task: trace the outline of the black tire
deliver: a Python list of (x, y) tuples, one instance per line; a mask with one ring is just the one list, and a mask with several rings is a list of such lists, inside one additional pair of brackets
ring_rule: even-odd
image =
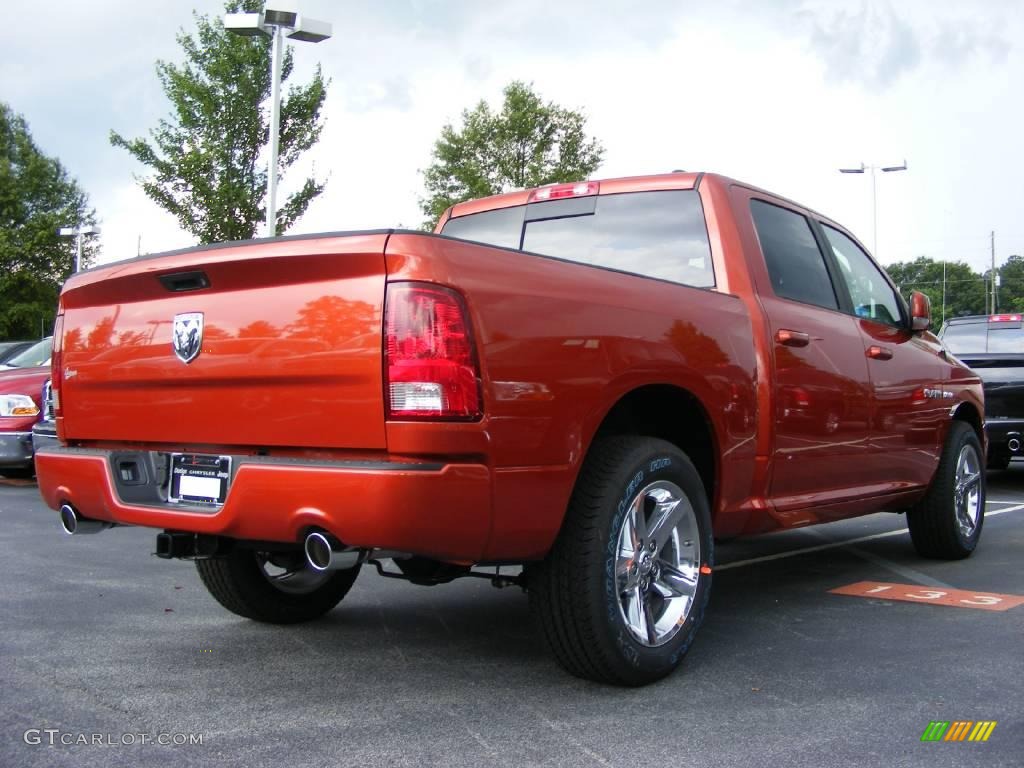
[[(704, 486), (690, 459), (673, 445), (660, 439), (632, 436), (617, 436), (594, 442), (575, 486), (561, 531), (546, 559), (528, 568), (529, 604), (548, 646), (561, 666), (578, 677), (611, 684), (638, 686), (658, 680), (674, 670), (687, 652), (701, 623), (710, 594), (713, 545), (709, 507)], [(624, 562), (620, 534), (634, 505), (643, 505), (645, 521), (653, 521), (655, 506), (648, 504), (657, 485), (678, 489), (690, 505), (679, 512), (686, 515), (688, 531), (695, 531), (699, 549), (692, 549), (688, 574), (696, 581), (693, 593), (685, 604), (688, 608), (670, 623), (664, 641), (657, 644), (638, 642), (626, 618), (623, 596), (652, 588), (636, 605), (656, 606), (644, 614), (644, 626), (655, 626), (668, 615), (670, 601), (653, 593), (669, 549), (678, 554), (683, 546), (693, 546), (689, 538), (680, 545), (683, 522), (677, 523), (675, 539), (645, 558), (646, 546), (636, 547)], [(622, 591), (620, 578), (639, 578), (637, 562), (656, 569), (646, 577), (647, 583)]]
[(1012, 456), (1008, 451), (996, 449), (991, 449), (986, 462), (986, 468), (990, 470), (1005, 470), (1009, 467)]
[[(223, 607), (240, 616), (262, 622), (278, 624), (298, 623), (318, 618), (332, 609), (345, 597), (355, 581), (359, 571), (359, 566), (346, 570), (319, 573), (310, 568), (300, 553), (279, 553), (275, 555), (237, 547), (226, 556), (195, 561), (200, 578), (209, 592)], [(284, 564), (277, 576), (268, 575), (266, 564), (268, 555)]]
[[(908, 525), (913, 543), (918, 553), (924, 557), (940, 559), (961, 559), (970, 555), (977, 546), (983, 525), (986, 489), (984, 472), (981, 465), (983, 453), (980, 442), (974, 430), (964, 422), (954, 421), (950, 427), (937, 471), (925, 497), (907, 513)], [(961, 468), (961, 459), (969, 463), (970, 474), (978, 476), (967, 488), (963, 502), (958, 501), (958, 471), (961, 482), (965, 477)], [(976, 517), (971, 520), (972, 498), (976, 505)], [(974, 488), (978, 494), (975, 498), (971, 492)]]

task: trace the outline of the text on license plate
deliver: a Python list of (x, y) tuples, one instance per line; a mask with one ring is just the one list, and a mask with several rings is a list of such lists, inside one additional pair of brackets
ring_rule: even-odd
[(220, 504), (224, 502), (230, 480), (231, 466), (231, 456), (224, 456), (193, 454), (172, 454), (170, 486), (168, 496), (169, 501), (176, 503)]

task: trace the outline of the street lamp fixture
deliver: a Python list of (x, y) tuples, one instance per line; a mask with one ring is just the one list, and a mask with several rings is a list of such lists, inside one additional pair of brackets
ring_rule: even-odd
[(840, 173), (847, 174), (863, 174), (870, 171), (872, 182), (872, 212), (873, 234), (873, 255), (878, 259), (877, 232), (877, 201), (875, 172), (879, 171), (887, 173), (907, 170), (908, 167), (905, 159), (902, 164), (897, 166), (882, 166), (866, 165), (862, 162), (859, 167), (838, 169)]
[(58, 229), (58, 235), (66, 237), (76, 237), (76, 249), (75, 272), (80, 271), (81, 267), (83, 244), (83, 237), (88, 236), (97, 235), (101, 232), (100, 228), (94, 225), (80, 225), (76, 227), (63, 227)]
[(270, 156), (269, 160), (266, 229), (266, 237), (276, 236), (276, 198), (278, 169), (281, 77), (284, 37), (299, 41), (318, 43), (331, 37), (332, 28), (330, 23), (306, 17), (289, 8), (283, 3), (268, 3), (262, 12), (225, 14), (223, 22), (226, 31), (242, 36), (268, 36), (272, 39), (271, 68)]

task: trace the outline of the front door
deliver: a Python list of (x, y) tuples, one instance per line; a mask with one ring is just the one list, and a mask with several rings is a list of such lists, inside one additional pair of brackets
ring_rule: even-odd
[(911, 333), (905, 306), (887, 278), (852, 238), (830, 225), (822, 223), (821, 228), (849, 295), (862, 338), (872, 386), (872, 443), (883, 480), (894, 491), (928, 484), (938, 462), (943, 428), (948, 421), (950, 404), (944, 384), (948, 369), (942, 357), (942, 345), (932, 333)]
[(774, 444), (769, 494), (779, 514), (865, 495), (866, 488), (878, 481), (870, 464), (870, 386), (867, 361), (857, 320), (842, 309), (827, 262), (806, 216), (795, 209), (753, 198), (749, 204), (766, 269), (753, 270), (771, 334), (774, 393)]

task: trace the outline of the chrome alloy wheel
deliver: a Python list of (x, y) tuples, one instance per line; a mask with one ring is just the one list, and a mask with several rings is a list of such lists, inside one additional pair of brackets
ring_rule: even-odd
[(957, 459), (955, 474), (954, 501), (957, 524), (963, 537), (967, 540), (975, 533), (981, 508), (981, 464), (979, 456), (974, 447), (968, 444), (963, 446)]
[(255, 556), (260, 572), (272, 586), (284, 593), (300, 595), (312, 592), (328, 581), (332, 574), (328, 571), (320, 572), (309, 566), (302, 552), (270, 552), (256, 551)]
[(640, 491), (625, 514), (619, 533), (615, 569), (615, 581), (620, 613), (633, 638), (644, 646), (655, 647), (668, 642), (682, 627), (690, 613), (697, 589), (701, 563), (700, 540), (696, 514), (688, 498), (674, 482), (659, 480), (648, 485)]

